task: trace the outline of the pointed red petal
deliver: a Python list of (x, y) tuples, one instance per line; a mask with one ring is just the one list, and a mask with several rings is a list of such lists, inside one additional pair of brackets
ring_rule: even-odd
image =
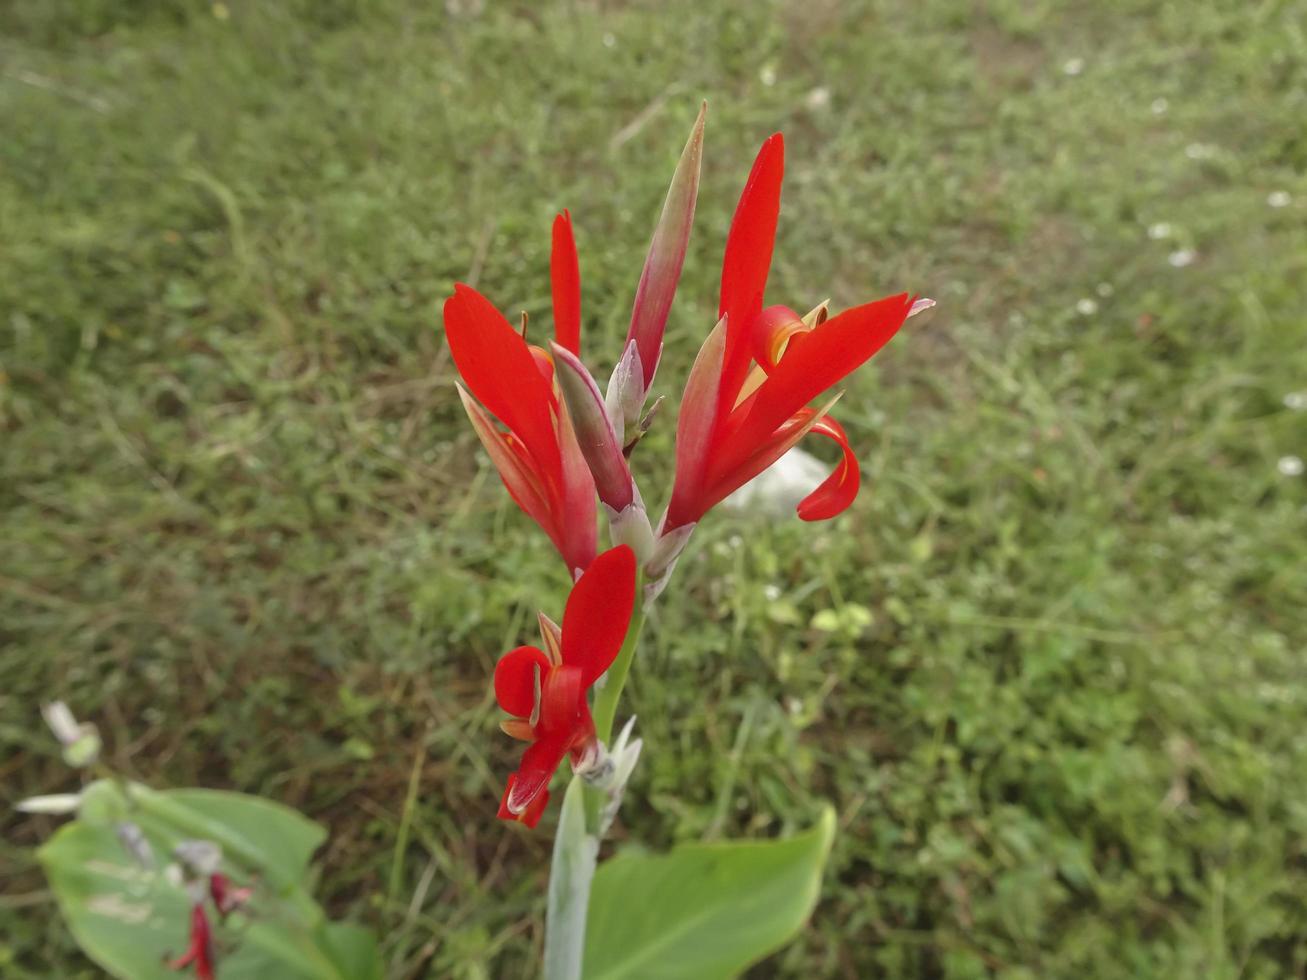
[(456, 284), (454, 295), (447, 299), (444, 306), (444, 326), (451, 353), (461, 375), (476, 398), (519, 438), (544, 474), (556, 474), (560, 465), (552, 416), (552, 394), (548, 382), (542, 376), (526, 343), (496, 308), (475, 290), (463, 284)]
[(847, 310), (808, 332), (794, 336), (781, 360), (753, 396), (747, 416), (737, 430), (731, 434), (720, 464), (722, 469), (732, 469), (770, 438), (777, 428), (814, 398), (849, 374), (881, 349), (901, 327), (911, 306), (909, 294), (901, 294)]
[(711, 444), (718, 431), (716, 411), (728, 324), (723, 320), (718, 323), (701, 348), (690, 371), (677, 419), (675, 482), (663, 530), (668, 531), (698, 519), (695, 502), (701, 493), (711, 457)]
[(545, 653), (534, 646), (521, 646), (505, 654), (497, 663), (494, 674), (494, 688), (497, 702), (504, 711), (519, 718), (529, 717), (533, 712), (536, 702), (536, 668), (540, 670), (542, 680), (552, 668)]
[(750, 354), (749, 333), (753, 320), (761, 310), (772, 257), (784, 168), (784, 143), (782, 134), (776, 133), (762, 144), (738, 203), (727, 241), (723, 262), (719, 315), (728, 317), (728, 334), (718, 414), (729, 411), (747, 372)]
[(805, 521), (815, 521), (829, 519), (839, 514), (851, 504), (859, 491), (861, 479), (860, 469), (843, 428), (836, 420), (825, 415), (813, 425), (811, 431), (832, 438), (842, 448), (843, 458), (834, 471), (811, 493), (797, 505), (798, 516)]
[(528, 810), (540, 793), (546, 791), (552, 776), (567, 753), (569, 746), (569, 734), (563, 733), (542, 739), (532, 744), (525, 752), (518, 770), (511, 782), (502, 807), (514, 817), (518, 817)]
[(554, 221), (552, 233), (551, 275), (555, 336), (557, 343), (575, 354), (579, 354), (581, 323), (581, 303), (579, 265), (569, 211), (564, 210)]
[(583, 686), (588, 689), (613, 662), (625, 639), (634, 605), (636, 564), (634, 553), (628, 545), (619, 545), (596, 558), (573, 588), (566, 606), (562, 626), (562, 656), (565, 664), (581, 667)]
[(578, 442), (576, 433), (565, 407), (560, 404), (557, 425), (560, 466), (561, 493), (556, 512), (559, 534), (556, 543), (574, 579), (593, 561), (597, 550), (596, 497), (595, 483)]
[(491, 418), (461, 385), (456, 385), (461, 401), (476, 433), (514, 502), (553, 537), (557, 534), (547, 501), (547, 490), (540, 475), (532, 470), (533, 461), (519, 442), (501, 432)]

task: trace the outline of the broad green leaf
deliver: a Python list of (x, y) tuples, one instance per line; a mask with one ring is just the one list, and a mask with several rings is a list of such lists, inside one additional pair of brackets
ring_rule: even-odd
[(326, 923), (318, 930), (319, 945), (332, 960), (340, 976), (353, 980), (382, 980), (382, 963), (376, 938), (372, 931), (364, 927), (350, 923)]
[[(373, 980), (381, 970), (374, 946), (351, 934), (355, 927), (326, 924), (322, 911), (298, 886), (310, 855), (322, 838), (321, 828), (291, 810), (240, 794), (190, 790), (155, 793), (133, 785), (131, 801), (112, 783), (98, 783), (88, 789), (83, 818), (62, 827), (38, 852), (65, 920), (84, 951), (113, 976), (135, 980), (175, 977), (164, 962), (187, 949), (191, 901), (183, 888), (163, 872), (178, 841), (196, 836), (220, 842), (224, 849), (224, 867), (238, 883), (253, 883), (255, 890), (246, 914), (237, 914), (226, 927), (212, 914), (220, 976), (225, 980), (251, 980), (272, 976), (294, 980)], [(117, 822), (129, 819), (141, 829), (153, 854), (153, 867), (144, 867), (126, 849), (116, 833)]]
[(230, 792), (201, 789), (150, 790), (144, 787), (132, 786), (133, 799), (151, 820), (158, 820), (182, 831), (184, 836), (211, 840), (220, 844), (231, 861), (257, 872), (276, 888), (284, 888), (300, 884), (313, 854), (326, 838), (326, 829), (291, 808), (254, 796)]
[(588, 921), (584, 976), (588, 980), (712, 980), (734, 977), (752, 963), (784, 946), (807, 920), (817, 900), (822, 872), (834, 833), (834, 812), (827, 807), (814, 827), (789, 839), (684, 845), (665, 855), (620, 855), (601, 865), (593, 883)]
[[(184, 952), (188, 945), (191, 902), (182, 886), (170, 882), (160, 870), (142, 868), (126, 851), (111, 826), (75, 822), (62, 827), (38, 853), (66, 922), (85, 953), (113, 976), (131, 980), (161, 980), (178, 976), (166, 968), (166, 960)], [(258, 922), (245, 931), (219, 929), (217, 951), (222, 980), (247, 980), (275, 976), (295, 980), (344, 980), (307, 939), (304, 930)], [(151, 844), (157, 851), (164, 842), (151, 838)], [(227, 942), (237, 934), (239, 941)]]

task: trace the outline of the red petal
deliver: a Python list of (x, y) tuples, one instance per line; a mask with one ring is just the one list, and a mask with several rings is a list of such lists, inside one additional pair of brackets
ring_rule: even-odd
[(547, 490), (539, 473), (534, 470), (534, 461), (519, 441), (499, 430), (491, 417), (466, 391), (461, 385), (456, 385), (462, 403), (476, 433), (514, 502), (558, 543), (558, 532), (554, 525), (554, 518), (547, 502)]
[(619, 651), (626, 636), (634, 604), (636, 563), (632, 549), (626, 545), (619, 545), (597, 557), (574, 586), (567, 603), (562, 624), (562, 655), (564, 663), (581, 668), (583, 684), (586, 690), (608, 669)]
[(593, 562), (597, 550), (596, 493), (594, 481), (578, 442), (576, 433), (564, 406), (560, 406), (558, 422), (558, 446), (562, 487), (561, 496), (555, 518), (559, 526), (558, 548), (574, 578)]
[(829, 519), (839, 514), (853, 502), (860, 488), (861, 476), (857, 460), (849, 444), (845, 431), (835, 419), (825, 416), (814, 424), (811, 431), (832, 438), (842, 448), (843, 458), (831, 475), (797, 505), (798, 516), (805, 521), (815, 521)]
[(811, 400), (856, 369), (886, 344), (901, 327), (912, 304), (907, 293), (849, 309), (808, 332), (794, 336), (781, 360), (753, 396), (747, 416), (737, 431), (732, 433), (715, 468), (718, 472), (733, 469), (770, 438), (777, 429)]
[(565, 211), (555, 218), (552, 231), (551, 276), (555, 333), (556, 340), (560, 345), (575, 354), (579, 354), (581, 319), (580, 307), (581, 303), (579, 265), (569, 212)]
[(699, 351), (687, 381), (677, 420), (675, 479), (672, 496), (663, 530), (670, 530), (697, 519), (698, 515), (688, 516), (696, 509), (695, 502), (702, 490), (704, 479), (711, 456), (711, 443), (718, 430), (716, 415), (727, 325), (720, 320)]
[(501, 819), (516, 821), (520, 822), (532, 829), (537, 825), (547, 805), (550, 795), (547, 789), (542, 792), (520, 813), (515, 815), (508, 808), (508, 800), (513, 791), (517, 779), (516, 774), (510, 774), (501, 802), (497, 816)]
[(728, 469), (720, 466), (714, 468), (713, 479), (698, 500), (699, 512), (692, 518), (696, 520), (727, 496), (772, 465), (807, 434), (820, 418), (820, 411), (805, 408), (797, 412), (740, 462)]
[(542, 733), (573, 732), (577, 725), (586, 690), (582, 681), (582, 673), (579, 667), (566, 665), (554, 668), (544, 675), (538, 731)]
[(518, 770), (511, 782), (502, 806), (512, 816), (519, 817), (530, 810), (532, 804), (541, 792), (546, 791), (552, 776), (567, 753), (570, 739), (568, 733), (546, 737), (532, 744), (525, 752)]
[(529, 717), (534, 711), (536, 700), (536, 669), (539, 668), (542, 680), (552, 668), (545, 653), (534, 646), (521, 646), (505, 654), (497, 663), (494, 674), (494, 687), (497, 702), (504, 711), (519, 718)]
[(750, 354), (749, 332), (754, 319), (761, 310), (772, 257), (784, 168), (784, 144), (782, 134), (776, 133), (762, 144), (738, 203), (726, 244), (722, 273), (719, 315), (728, 317), (728, 336), (719, 405), (719, 415), (729, 411), (747, 372)]
[(543, 474), (556, 475), (560, 465), (552, 413), (552, 394), (549, 384), (542, 376), (526, 343), (496, 308), (475, 290), (463, 284), (456, 284), (454, 295), (447, 299), (444, 306), (444, 326), (451, 353), (461, 375), (477, 399), (521, 440)]

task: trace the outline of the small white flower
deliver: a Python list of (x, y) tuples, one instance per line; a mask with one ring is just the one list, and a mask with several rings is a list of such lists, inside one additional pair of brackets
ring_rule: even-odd
[(76, 768), (92, 765), (98, 757), (101, 745), (98, 729), (92, 723), (79, 723), (65, 703), (57, 701), (42, 706), (41, 711), (46, 722), (63, 748), (63, 757), (66, 764)]
[(1083, 58), (1077, 57), (1073, 57), (1065, 62), (1062, 67), (1064, 74), (1074, 77), (1080, 75), (1083, 71), (1085, 67), (1085, 62)]
[(1172, 233), (1172, 227), (1170, 223), (1166, 222), (1157, 222), (1149, 226), (1148, 231), (1149, 238), (1155, 240), (1162, 240), (1170, 237)]
[(80, 806), (81, 794), (52, 794), (27, 798), (17, 803), (15, 808), (20, 812), (32, 814), (41, 814), (60, 815), (76, 812)]
[(1295, 455), (1287, 455), (1280, 458), (1277, 463), (1277, 469), (1280, 474), (1289, 477), (1296, 477), (1300, 476), (1304, 473), (1305, 465), (1303, 459)]
[(616, 46), (617, 40), (614, 34), (610, 33), (606, 33), (602, 35), (602, 43), (604, 47), (611, 49)]
[(61, 701), (56, 701), (42, 706), (42, 714), (47, 724), (59, 742), (64, 745), (73, 744), (81, 735), (81, 729), (76, 719), (65, 703)]
[(1297, 391), (1288, 393), (1284, 396), (1283, 403), (1287, 408), (1297, 411), (1301, 411), (1307, 408), (1307, 391)]
[(1169, 102), (1165, 97), (1160, 97), (1153, 100), (1150, 107), (1152, 113), (1159, 116), (1165, 114), (1169, 108)]
[(1103, 298), (1108, 298), (1114, 294), (1114, 288), (1110, 282), (1102, 282), (1097, 285), (1096, 289), (1097, 295)]
[(1277, 190), (1270, 193), (1267, 198), (1267, 202), (1270, 207), (1277, 209), (1287, 207), (1292, 201), (1291, 195), (1287, 191), (1281, 190)]
[(1185, 156), (1192, 160), (1203, 160), (1210, 159), (1216, 154), (1216, 147), (1210, 144), (1194, 142), (1188, 145), (1185, 150)]
[(1196, 258), (1196, 252), (1191, 249), (1180, 249), (1171, 253), (1168, 257), (1168, 261), (1171, 266), (1177, 268), (1181, 268), (1186, 267), (1192, 264)]
[(820, 86), (811, 90), (807, 95), (805, 99), (805, 105), (811, 111), (821, 111), (829, 107), (831, 100), (831, 94), (830, 89), (824, 86)]
[(772, 66), (768, 65), (763, 67), (759, 74), (760, 80), (764, 86), (771, 87), (777, 82), (777, 74), (776, 69)]
[(1098, 308), (1098, 303), (1092, 298), (1085, 297), (1080, 299), (1076, 304), (1076, 312), (1084, 316), (1091, 316), (1097, 312)]
[(773, 584), (769, 584), (764, 587), (764, 596), (769, 601), (776, 601), (782, 594), (782, 589), (777, 585)]

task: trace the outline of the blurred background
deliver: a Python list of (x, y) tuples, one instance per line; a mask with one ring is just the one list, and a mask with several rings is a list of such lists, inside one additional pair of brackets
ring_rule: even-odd
[[(319, 888), (330, 908), (380, 928), (395, 977), (530, 977), (537, 959), (553, 815), (532, 835), (493, 820), (516, 747), (499, 733), (488, 681), (497, 655), (532, 634), (536, 606), (560, 612), (567, 579), (545, 538), (508, 500), (461, 413), (439, 325), (439, 304), (458, 278), (547, 331), (549, 221), (566, 206), (578, 226), (587, 352), (605, 377), (619, 349), (650, 230), (700, 99), (710, 104), (698, 218), (657, 388), (673, 400), (713, 318), (724, 233), (757, 144), (776, 129), (787, 135), (788, 174), (769, 302), (842, 307), (907, 289), (939, 300), (854, 380), (837, 410), (864, 462), (867, 485), (852, 510), (826, 525), (717, 510), (700, 529), (643, 645), (624, 707), (638, 714), (645, 747), (614, 846), (778, 834), (806, 825), (823, 799), (836, 803), (841, 829), (813, 925), (754, 977), (1278, 977), (1307, 976), (1307, 126), (1307, 4), (1300, 2), (836, 0), (501, 3), (466, 0), (6, 0), (0, 22), (0, 975), (87, 977), (31, 855), (56, 822), (13, 815), (13, 800), (74, 786), (37, 714), (56, 695), (102, 727), (113, 763), (151, 784), (237, 788), (293, 804), (331, 827)], [(670, 485), (671, 411), (636, 456), (653, 509)], [(408, 779), (416, 766), (420, 790), (406, 849), (396, 851)]]

